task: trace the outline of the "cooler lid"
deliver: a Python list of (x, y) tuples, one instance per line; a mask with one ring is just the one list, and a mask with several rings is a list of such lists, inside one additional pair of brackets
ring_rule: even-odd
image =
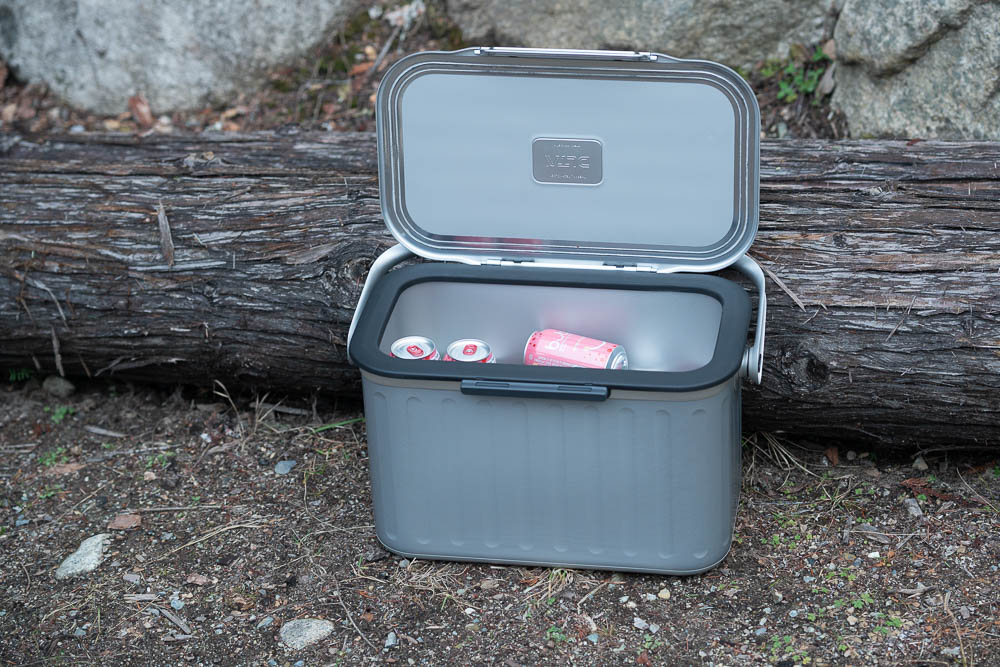
[(732, 263), (749, 249), (758, 228), (759, 111), (753, 91), (737, 73), (719, 64), (634, 52), (475, 48), (452, 52), (423, 52), (401, 59), (387, 72), (378, 90), (377, 111), (380, 187), (383, 217), (398, 242), (423, 257), (475, 264), (533, 261), (542, 266), (632, 267), (661, 272), (718, 270)]

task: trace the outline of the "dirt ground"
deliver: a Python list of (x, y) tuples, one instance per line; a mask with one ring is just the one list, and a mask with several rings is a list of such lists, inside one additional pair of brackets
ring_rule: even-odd
[[(758, 433), (744, 444), (744, 484), (733, 549), (721, 566), (701, 576), (674, 577), (404, 560), (382, 549), (374, 534), (363, 416), (360, 406), (303, 401), (273, 405), (262, 399), (203, 389), (173, 390), (111, 383), (84, 385), (68, 398), (56, 398), (23, 373), (0, 388), (0, 651), (4, 664), (215, 664), (219, 665), (460, 664), (996, 664), (1000, 659), (1000, 516), (1000, 468), (995, 461), (928, 453), (921, 461), (883, 461), (866, 452), (812, 452)], [(53, 571), (87, 538), (105, 532), (114, 536), (104, 561), (91, 573), (57, 581)], [(289, 650), (278, 641), (281, 625), (296, 618), (328, 619), (333, 633), (303, 650)], [(297, 461), (290, 473), (276, 474), (278, 461)]]

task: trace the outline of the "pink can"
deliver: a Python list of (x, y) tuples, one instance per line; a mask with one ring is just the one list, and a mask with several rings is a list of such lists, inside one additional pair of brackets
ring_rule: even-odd
[(615, 369), (628, 369), (628, 360), (624, 348), (620, 345), (554, 329), (533, 332), (527, 342), (524, 355), (524, 364), (531, 365), (592, 368)]
[(484, 341), (477, 339), (460, 339), (451, 343), (446, 349), (446, 353), (442, 360), (447, 361), (454, 361), (487, 363), (495, 363), (496, 361), (489, 345)]
[(433, 340), (427, 337), (421, 336), (409, 336), (398, 339), (390, 345), (390, 355), (393, 357), (412, 360), (438, 360), (441, 358), (439, 353)]

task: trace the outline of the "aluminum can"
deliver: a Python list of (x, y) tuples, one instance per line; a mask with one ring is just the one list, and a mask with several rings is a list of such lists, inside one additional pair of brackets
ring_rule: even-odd
[(603, 341), (555, 329), (548, 329), (532, 333), (525, 346), (524, 363), (528, 365), (615, 369), (628, 369), (627, 355), (623, 347), (615, 343)]
[(444, 361), (455, 361), (488, 363), (497, 363), (490, 347), (486, 342), (476, 339), (460, 339), (451, 343), (446, 349), (446, 353), (444, 357)]
[(421, 336), (406, 336), (395, 341), (390, 347), (390, 355), (397, 358), (413, 360), (440, 360), (440, 355), (433, 340), (427, 337)]

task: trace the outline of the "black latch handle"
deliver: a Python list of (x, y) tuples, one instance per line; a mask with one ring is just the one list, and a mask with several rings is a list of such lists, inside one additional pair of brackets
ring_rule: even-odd
[(547, 383), (494, 381), (466, 379), (461, 381), (460, 389), (463, 394), (474, 395), (486, 395), (531, 398), (568, 399), (594, 401), (602, 401), (607, 399), (609, 395), (608, 388), (603, 386)]

